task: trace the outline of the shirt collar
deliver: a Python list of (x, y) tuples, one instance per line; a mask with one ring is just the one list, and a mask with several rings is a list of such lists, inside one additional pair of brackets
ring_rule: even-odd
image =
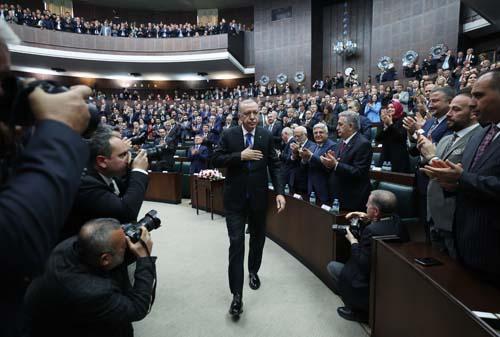
[(247, 131), (243, 125), (242, 124), (242, 128), (243, 136), (246, 136), (247, 133), (251, 133), (253, 137), (254, 135), (255, 137), (255, 129), (256, 131), (255, 127), (251, 132)]
[(104, 175), (100, 173), (98, 173), (104, 181), (108, 186), (113, 183), (113, 179)]
[(352, 138), (356, 135), (357, 132), (354, 133), (349, 137), (345, 140), (344, 141), (345, 144), (348, 144)]
[(439, 125), (445, 118), (446, 120), (447, 115), (446, 117), (446, 114), (437, 119)]
[(464, 137), (464, 136), (476, 128), (479, 124), (479, 122), (468, 127), (456, 132), (456, 136), (457, 134), (458, 138), (460, 138)]

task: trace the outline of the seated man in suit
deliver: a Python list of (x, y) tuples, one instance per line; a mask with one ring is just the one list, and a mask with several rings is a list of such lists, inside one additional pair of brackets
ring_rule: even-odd
[(190, 173), (191, 175), (207, 168), (207, 161), (209, 156), (209, 152), (207, 146), (202, 145), (203, 139), (202, 135), (197, 134), (194, 140), (196, 145), (191, 146), (188, 152), (188, 157), (191, 163), (190, 166)]
[(329, 169), (321, 163), (321, 156), (334, 149), (335, 143), (328, 138), (328, 129), (324, 123), (318, 123), (313, 127), (313, 132), (315, 144), (312, 149), (305, 148), (300, 152), (301, 164), (307, 166), (308, 174), (308, 195), (310, 196), (313, 191), (315, 193), (318, 206), (319, 205), (330, 203), (328, 189), (328, 183)]
[(330, 200), (339, 199), (341, 209), (352, 210), (360, 209), (366, 204), (371, 188), (369, 176), (369, 171), (373, 154), (370, 142), (363, 136), (359, 132), (360, 123), (358, 113), (349, 111), (345, 111), (339, 114), (339, 118), (337, 129), (338, 134), (341, 139), (336, 152), (329, 151), (321, 157), (321, 162), (331, 171), (328, 183), (329, 189)]
[[(146, 228), (142, 227), (140, 241), (133, 243), (125, 234), (119, 222), (114, 219), (103, 218), (90, 220), (81, 229), (78, 236), (74, 236), (60, 243), (54, 250), (49, 258), (45, 273), (31, 283), (25, 299), (33, 320), (32, 336), (133, 336), (132, 322), (141, 320), (148, 314), (151, 305), (154, 287), (156, 257), (150, 256), (153, 243)], [(134, 285), (130, 283), (127, 268), (126, 253), (135, 258), (136, 266), (134, 274)], [(56, 324), (52, 324), (54, 315), (62, 319)]]
[(357, 321), (366, 322), (368, 317), (370, 275), (371, 267), (371, 242), (373, 236), (396, 235), (404, 242), (409, 240), (408, 231), (395, 213), (398, 204), (396, 197), (392, 192), (383, 190), (376, 190), (371, 192), (366, 205), (366, 212), (350, 212), (345, 217), (352, 222), (354, 218), (362, 222), (360, 233), (354, 236), (349, 227), (345, 228), (346, 238), (351, 244), (351, 255), (346, 264), (335, 261), (329, 262), (327, 269), (334, 282), (334, 292), (338, 294), (346, 305), (337, 309), (338, 314), (345, 319)]
[(100, 126), (89, 141), (90, 153), (90, 161), (86, 171), (82, 174), (81, 183), (70, 217), (63, 232), (63, 238), (76, 234), (84, 223), (91, 219), (103, 217), (112, 217), (123, 223), (136, 220), (144, 198), (148, 182), (148, 160), (145, 150), (141, 150), (134, 160), (130, 162), (129, 146), (112, 131), (111, 127)]
[[(469, 140), (478, 132), (482, 129), (477, 122), (477, 117), (472, 112), (470, 108), (472, 104), (471, 99), (470, 88), (467, 88), (456, 96), (450, 103), (450, 109), (447, 115), (447, 126), (454, 134), (443, 137), (436, 146), (432, 141), (424, 136), (420, 137), (418, 144), (418, 148), (427, 163), (431, 163), (436, 160), (448, 160), (454, 163), (460, 163), (462, 160), (463, 151)], [(427, 219), (430, 224), (431, 243), (452, 257), (456, 258), (456, 251), (453, 231), (452, 233), (455, 208), (456, 194), (444, 191), (436, 180), (430, 180), (427, 189)]]

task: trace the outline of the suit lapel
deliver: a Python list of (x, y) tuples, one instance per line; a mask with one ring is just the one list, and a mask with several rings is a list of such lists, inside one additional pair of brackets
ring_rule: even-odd
[(484, 137), (487, 131), (484, 127), (481, 131), (477, 132), (475, 136), (471, 138), (467, 145), (466, 146), (463, 157), (462, 158), (462, 163), (464, 170), (465, 170), (469, 171), (474, 157), (480, 143)]
[[(474, 168), (474, 171), (477, 171), (481, 166), (485, 164), (485, 163), (493, 154), (500, 146), (500, 136), (493, 141), (493, 142), (489, 144), (485, 151), (482, 155), (478, 160)], [(491, 127), (486, 129), (489, 131)], [(499, 154), (500, 156), (500, 152), (499, 150)], [(482, 137), (481, 140), (482, 142)]]
[(345, 161), (345, 157), (346, 159), (349, 152), (353, 147), (356, 141), (360, 131), (358, 131), (350, 141), (345, 146), (341, 155), (340, 161)]

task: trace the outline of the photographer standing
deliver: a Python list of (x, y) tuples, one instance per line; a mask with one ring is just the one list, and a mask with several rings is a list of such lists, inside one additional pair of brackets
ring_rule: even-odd
[(34, 118), (35, 124), (31, 137), (23, 151), (19, 154), (12, 150), (20, 146), (15, 137), (15, 131), (22, 129), (12, 122), (18, 115), (10, 110), (12, 103), (9, 99), (7, 84), (16, 80), (9, 72), (10, 58), (7, 47), (0, 38), (0, 141), (2, 170), (0, 200), (0, 263), (2, 267), (2, 276), (0, 284), (4, 290), (0, 304), (0, 336), (23, 336), (22, 330), (25, 325), (23, 311), (23, 297), (30, 280), (42, 271), (45, 261), (56, 242), (63, 223), (71, 207), (79, 185), (79, 178), (86, 161), (88, 149), (80, 135), (87, 127), (90, 115), (84, 97), (91, 95), (90, 87), (82, 86), (75, 87), (67, 92), (56, 94), (49, 94), (37, 87), (28, 97), (28, 104), (22, 113)]
[(105, 217), (115, 218), (123, 223), (136, 220), (142, 204), (148, 183), (148, 159), (145, 150), (141, 150), (134, 160), (130, 162), (129, 145), (114, 133), (110, 127), (100, 126), (90, 140), (90, 162), (86, 172), (82, 175), (81, 182), (71, 215), (63, 232), (64, 239), (77, 233), (85, 222), (91, 219)]
[(395, 235), (403, 241), (408, 241), (408, 233), (406, 227), (401, 223), (399, 218), (394, 212), (397, 206), (396, 196), (392, 192), (381, 190), (376, 190), (371, 192), (366, 205), (366, 212), (350, 212), (345, 217), (353, 223), (353, 219), (368, 223), (359, 233), (346, 228), (346, 238), (351, 244), (351, 256), (345, 265), (339, 262), (333, 261), (328, 264), (327, 269), (334, 282), (334, 291), (344, 300), (345, 306), (337, 309), (338, 314), (345, 319), (363, 322), (367, 322), (369, 301), (369, 289), (371, 265), (371, 244), (372, 236)]
[[(94, 337), (133, 336), (133, 328), (131, 322), (141, 320), (147, 315), (154, 296), (154, 284), (156, 276), (155, 265), (156, 257), (150, 257), (153, 243), (147, 228), (141, 227), (141, 239), (134, 243), (125, 234), (119, 222), (114, 219), (102, 218), (89, 221), (83, 226), (78, 235), (61, 242), (53, 251), (48, 261), (46, 271), (41, 277), (33, 281), (26, 295), (26, 303), (33, 320), (32, 336), (72, 336), (77, 337), (90, 336)], [(125, 258), (128, 250), (136, 259), (133, 287), (130, 283)]]

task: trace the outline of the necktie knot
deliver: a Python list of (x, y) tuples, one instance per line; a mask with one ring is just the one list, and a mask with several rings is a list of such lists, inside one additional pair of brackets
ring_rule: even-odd
[(246, 136), (246, 144), (247, 148), (248, 146), (252, 146), (252, 136), (254, 136), (250, 133), (247, 133)]

